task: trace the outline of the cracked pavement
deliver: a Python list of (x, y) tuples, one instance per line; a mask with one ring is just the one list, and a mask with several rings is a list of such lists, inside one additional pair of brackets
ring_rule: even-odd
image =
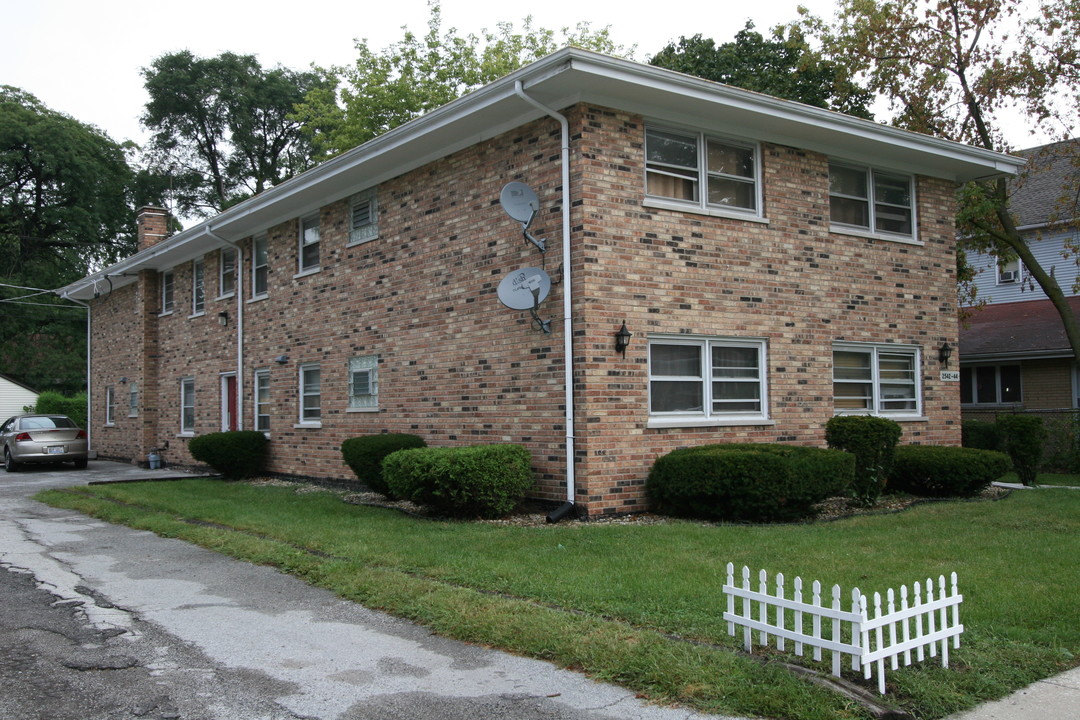
[(28, 499), (45, 488), (86, 483), (87, 479), (131, 476), (132, 467), (92, 460), (90, 472), (37, 468), (0, 477), (0, 657), (0, 681), (15, 691), (0, 694), (0, 717), (11, 720), (104, 720), (136, 718), (198, 720), (354, 720), (504, 718), (572, 720), (684, 720), (720, 717), (644, 704), (631, 691), (593, 681), (554, 665), (438, 637), (421, 627), (356, 605), (269, 568), (251, 565), (178, 541), (102, 522)]

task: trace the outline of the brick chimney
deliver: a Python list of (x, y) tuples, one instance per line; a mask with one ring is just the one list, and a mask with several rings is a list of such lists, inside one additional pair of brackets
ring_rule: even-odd
[(160, 207), (144, 206), (137, 211), (137, 246), (140, 251), (152, 246), (168, 237), (169, 216), (168, 211)]

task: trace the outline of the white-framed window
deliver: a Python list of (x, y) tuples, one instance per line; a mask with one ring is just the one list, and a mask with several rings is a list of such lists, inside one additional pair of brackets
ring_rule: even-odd
[(203, 258), (200, 258), (192, 261), (192, 315), (199, 315), (203, 314), (205, 310), (205, 266)]
[(1005, 365), (988, 365), (964, 366), (960, 368), (961, 404), (984, 404), (991, 405), (1022, 403), (1022, 373), (1020, 364), (1007, 364)]
[(299, 385), (300, 407), (299, 418), (300, 424), (318, 424), (321, 420), (321, 374), (320, 365), (316, 363), (300, 364), (299, 371)]
[(253, 378), (254, 392), (254, 428), (258, 431), (270, 433), (270, 372), (268, 368), (255, 369)]
[(378, 409), (378, 355), (373, 355), (351, 358), (349, 362), (349, 410), (367, 410)]
[(256, 299), (266, 297), (268, 293), (268, 275), (269, 269), (268, 246), (268, 238), (264, 234), (253, 238), (252, 249), (252, 263), (251, 298)]
[(768, 420), (766, 342), (761, 339), (657, 337), (649, 339), (649, 412), (651, 421), (692, 422), (730, 422), (742, 424)]
[(696, 207), (705, 210), (711, 209), (755, 216), (760, 216), (759, 157), (758, 146), (754, 143), (710, 136), (704, 133), (651, 126), (647, 126), (645, 132), (646, 176), (646, 196)]
[(106, 386), (105, 399), (105, 425), (108, 426), (114, 425), (115, 419), (116, 398), (114, 386)]
[(168, 270), (160, 273), (159, 278), (159, 285), (161, 293), (160, 314), (168, 314), (174, 312), (174, 274), (172, 270)]
[(378, 218), (377, 188), (371, 188), (353, 196), (350, 201), (350, 227), (349, 244), (352, 245), (367, 242), (377, 238), (379, 233)]
[(235, 248), (224, 248), (220, 251), (219, 262), (219, 297), (226, 297), (234, 295), (236, 290), (237, 268), (237, 252)]
[(128, 417), (138, 417), (138, 383), (133, 381), (129, 385), (129, 391), (128, 396), (129, 406)]
[(1001, 285), (1006, 284), (1019, 284), (1023, 278), (1023, 266), (1019, 258), (1012, 258), (1014, 259), (1004, 262), (997, 263), (997, 284)]
[(299, 273), (312, 272), (320, 269), (320, 221), (318, 213), (301, 218), (299, 222)]
[(833, 226), (877, 234), (913, 239), (915, 235), (914, 188), (912, 176), (861, 166), (837, 162), (829, 162), (830, 195), (830, 218)]
[(195, 379), (191, 377), (181, 379), (180, 384), (180, 433), (186, 435), (194, 434), (195, 430)]
[(834, 344), (833, 358), (834, 413), (839, 414), (866, 414), (896, 416), (921, 416), (920, 357), (919, 348), (887, 344)]

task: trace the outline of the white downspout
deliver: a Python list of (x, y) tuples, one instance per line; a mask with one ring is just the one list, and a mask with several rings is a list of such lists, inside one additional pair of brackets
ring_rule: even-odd
[(243, 404), (244, 370), (244, 339), (243, 258), (243, 251), (239, 244), (227, 240), (218, 235), (207, 225), (205, 232), (211, 237), (218, 241), (235, 249), (236, 253), (236, 316), (237, 358), (236, 381), (237, 385), (236, 402), (236, 426), (238, 430), (244, 430), (244, 408)]
[(576, 489), (574, 461), (575, 457), (573, 378), (573, 332), (572, 311), (570, 195), (570, 163), (569, 126), (566, 117), (554, 110), (547, 107), (525, 94), (522, 82), (518, 80), (514, 83), (517, 95), (560, 123), (561, 133), (562, 215), (562, 251), (564, 346), (564, 363), (566, 450), (566, 484), (567, 488), (566, 505), (548, 515), (548, 522), (556, 522), (571, 511), (575, 502)]

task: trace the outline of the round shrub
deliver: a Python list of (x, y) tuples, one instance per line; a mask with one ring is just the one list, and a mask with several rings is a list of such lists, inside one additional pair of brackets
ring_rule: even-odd
[(383, 463), (383, 476), (393, 495), (430, 507), (447, 516), (492, 518), (508, 514), (517, 506), (533, 483), (530, 453), (523, 446), (504, 444), (441, 448), (426, 448), (402, 450), (387, 456)]
[(265, 435), (258, 431), (230, 431), (202, 435), (191, 439), (188, 444), (189, 451), (194, 459), (208, 465), (227, 479), (236, 479), (250, 477), (260, 474), (265, 467), (268, 441)]
[(1014, 414), (1000, 416), (997, 420), (1003, 443), (1003, 449), (1011, 459), (1013, 468), (1024, 485), (1035, 484), (1044, 445), (1048, 435), (1040, 416)]
[(885, 418), (864, 415), (834, 416), (827, 423), (825, 436), (828, 447), (845, 451), (855, 455), (855, 479), (850, 489), (851, 495), (868, 505), (874, 503), (884, 490), (893, 461), (894, 451), (903, 431), (898, 422)]
[(999, 452), (971, 448), (936, 446), (909, 446), (896, 447), (894, 463), (889, 483), (891, 488), (917, 495), (932, 497), (963, 497), (977, 494), (1010, 469), (1010, 462), (1007, 456)]
[(1001, 430), (995, 422), (983, 420), (967, 420), (962, 423), (962, 447), (987, 450), (1002, 451), (1003, 446)]
[(345, 464), (352, 470), (360, 482), (373, 491), (388, 496), (392, 494), (383, 476), (382, 463), (387, 456), (399, 450), (426, 447), (426, 442), (420, 437), (409, 434), (378, 434), (347, 439), (341, 444), (341, 450)]
[(772, 444), (720, 444), (676, 450), (658, 459), (649, 473), (646, 488), (651, 503), (658, 512), (675, 516), (721, 520), (757, 522), (793, 521), (811, 516), (813, 504), (843, 491), (853, 481), (855, 457), (839, 450)]

